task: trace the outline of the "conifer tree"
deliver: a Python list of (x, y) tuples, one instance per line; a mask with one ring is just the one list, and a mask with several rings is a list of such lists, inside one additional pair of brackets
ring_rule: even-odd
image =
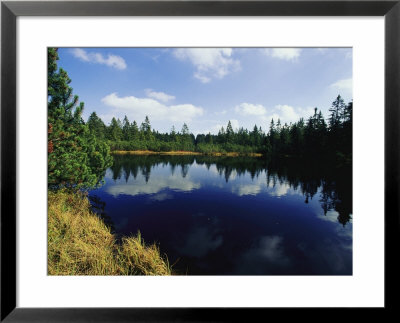
[(126, 115), (125, 116), (123, 122), (122, 131), (123, 139), (127, 141), (130, 141), (131, 139), (131, 133), (130, 128), (131, 126), (129, 121)]
[(132, 140), (136, 141), (138, 138), (139, 131), (136, 121), (133, 121), (133, 122), (130, 127), (130, 131)]
[(96, 112), (93, 112), (90, 116), (87, 122), (90, 131), (96, 138), (104, 140), (106, 136), (106, 126), (102, 120), (97, 116)]
[(232, 143), (234, 138), (233, 139), (234, 135), (234, 132), (233, 128), (231, 124), (231, 122), (229, 119), (226, 131), (226, 140), (228, 143)]
[(122, 131), (121, 122), (113, 117), (110, 124), (108, 128), (108, 134), (109, 132), (108, 138), (111, 140), (116, 141), (120, 141), (122, 138)]
[(148, 115), (147, 117), (146, 115), (145, 120), (141, 125), (140, 129), (141, 133), (147, 141), (148, 140), (152, 140), (153, 138), (151, 130), (151, 126), (150, 121)]
[(48, 51), (48, 187), (54, 189), (65, 187), (71, 189), (75, 189), (85, 187), (92, 187), (98, 184), (103, 175), (106, 168), (111, 165), (112, 159), (109, 154), (109, 146), (102, 142), (97, 142), (95, 136), (91, 134), (89, 128), (83, 121), (81, 116), (83, 111), (84, 105), (79, 99), (77, 95), (72, 95), (73, 89), (68, 85), (72, 82), (66, 71), (57, 67), (58, 53), (56, 48), (49, 48)]

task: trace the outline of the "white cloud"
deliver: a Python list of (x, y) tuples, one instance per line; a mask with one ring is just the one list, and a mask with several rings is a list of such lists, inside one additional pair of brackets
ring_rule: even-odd
[(241, 185), (238, 187), (231, 191), (239, 196), (248, 195), (257, 195), (261, 192), (263, 185), (261, 184), (250, 184), (246, 185)]
[(215, 227), (217, 222), (214, 218), (210, 221), (213, 225), (197, 227), (193, 227), (191, 231), (189, 231), (186, 237), (183, 237), (185, 243), (176, 247), (180, 254), (187, 255), (191, 257), (203, 257), (212, 251), (218, 248), (223, 242), (223, 238), (222, 236)]
[(310, 107), (296, 107), (285, 104), (279, 104), (272, 107), (267, 107), (261, 104), (241, 103), (233, 109), (235, 113), (241, 116), (240, 123), (244, 128), (251, 129), (254, 124), (261, 126), (264, 131), (268, 131), (272, 118), (276, 124), (279, 118), (282, 127), (285, 123), (288, 124), (298, 122), (302, 118), (307, 119), (314, 114), (314, 108)]
[(267, 113), (267, 109), (263, 106), (259, 104), (243, 103), (241, 103), (241, 104), (235, 107), (235, 111), (240, 114), (245, 116), (249, 115), (260, 116), (264, 115)]
[(314, 115), (315, 109), (315, 107), (307, 107), (305, 108), (299, 108), (297, 109), (300, 116), (304, 118), (305, 120), (309, 118), (309, 117)]
[(175, 57), (181, 60), (188, 60), (196, 67), (196, 71), (193, 76), (198, 79), (203, 83), (209, 83), (213, 78), (220, 79), (230, 73), (236, 71), (240, 68), (240, 62), (232, 58), (232, 48), (179, 48), (173, 51)]
[(209, 83), (211, 80), (211, 78), (204, 75), (202, 73), (196, 72), (194, 75), (194, 77), (198, 79), (203, 83)]
[(240, 129), (239, 128), (239, 121), (235, 119), (231, 119), (230, 121), (233, 129), (236, 130)]
[(157, 201), (159, 202), (170, 199), (173, 199), (173, 195), (169, 193), (163, 192), (159, 192), (161, 193), (156, 193), (155, 195), (151, 195), (149, 198), (150, 201)]
[(345, 91), (349, 93), (353, 92), (352, 91), (352, 86), (353, 82), (352, 78), (347, 78), (349, 79), (343, 79), (336, 82), (330, 85), (330, 87), (334, 88), (340, 91)]
[(154, 98), (155, 99), (163, 102), (167, 102), (175, 99), (175, 96), (170, 95), (163, 92), (156, 92), (151, 89), (146, 89), (145, 91), (146, 95), (150, 98)]
[(290, 185), (287, 183), (282, 183), (276, 182), (274, 186), (273, 183), (267, 183), (261, 175), (258, 180), (254, 180), (249, 184), (241, 184), (233, 187), (231, 192), (239, 196), (250, 195), (257, 195), (261, 193), (265, 193), (271, 196), (280, 197), (289, 194), (302, 194), (292, 190)]
[(259, 251), (262, 256), (266, 258), (272, 262), (278, 262), (284, 264), (288, 263), (288, 258), (286, 257), (284, 253), (283, 242), (283, 238), (279, 236), (265, 236), (260, 239), (259, 248), (260, 246)]
[(203, 110), (201, 107), (197, 107), (191, 104), (180, 104), (182, 105), (178, 105), (170, 106), (167, 112), (169, 115), (164, 118), (166, 118), (172, 121), (181, 122), (185, 122), (190, 121), (195, 117), (203, 115)]
[(278, 105), (275, 107), (279, 112), (280, 117), (284, 122), (288, 123), (293, 122), (291, 123), (297, 122), (300, 118), (300, 116), (295, 110), (292, 106), (286, 105)]
[(235, 272), (243, 274), (260, 274), (264, 275), (276, 272), (281, 272), (283, 268), (288, 267), (291, 263), (291, 261), (286, 254), (283, 238), (279, 236), (262, 236), (255, 239), (250, 248), (249, 248), (242, 254), (237, 257)]
[(194, 118), (203, 115), (204, 110), (200, 107), (197, 107), (191, 104), (171, 105), (169, 106), (150, 98), (138, 98), (134, 96), (119, 97), (117, 93), (111, 93), (100, 100), (106, 105), (115, 109), (115, 114), (119, 112), (127, 115), (129, 119), (136, 120), (144, 120), (145, 116), (149, 116), (150, 120), (167, 120), (175, 122), (186, 122), (190, 121)]
[(106, 57), (99, 53), (93, 52), (88, 52), (80, 48), (75, 48), (71, 50), (71, 52), (75, 57), (85, 62), (95, 63), (100, 64), (106, 65), (120, 70), (126, 69), (127, 66), (125, 61), (122, 57), (115, 55), (110, 54)]
[(323, 212), (318, 214), (318, 218), (322, 220), (337, 223), (338, 221), (338, 217), (339, 213), (337, 211), (333, 210), (329, 210), (325, 215)]
[(81, 59), (81, 60), (89, 62), (90, 60), (90, 59), (87, 53), (83, 49), (77, 48), (75, 48), (71, 50), (71, 53), (77, 58)]
[(279, 118), (282, 124), (291, 122), (293, 123), (298, 121), (302, 117), (307, 117), (313, 114), (313, 109), (305, 108), (307, 109), (299, 108), (295, 108), (289, 105), (277, 105), (272, 108), (268, 109), (262, 105), (258, 104), (242, 103), (235, 107), (235, 112), (243, 116), (253, 117), (257, 117), (261, 119), (263, 123), (269, 123), (273, 117), (276, 122)]
[(270, 114), (261, 116), (261, 119), (263, 123), (267, 125), (267, 131), (268, 131), (270, 124), (271, 120), (273, 119), (275, 123), (276, 123), (278, 119), (281, 120), (282, 120), (281, 115), (280, 115), (277, 113), (272, 113), (274, 114)]
[(211, 127), (211, 129), (206, 130), (201, 133), (207, 134), (209, 132), (215, 134), (216, 134), (221, 130), (222, 126), (226, 132), (227, 127), (229, 120), (231, 123), (231, 125), (234, 131), (236, 131), (239, 129), (240, 125), (239, 126), (239, 121), (235, 119), (231, 119), (224, 122), (220, 122)]
[(301, 49), (299, 48), (267, 48), (269, 49), (264, 49), (263, 53), (274, 58), (276, 58), (289, 61), (296, 61), (299, 57), (301, 53)]
[(148, 182), (145, 181), (145, 177), (143, 176), (138, 177), (135, 181), (131, 181), (127, 183), (117, 183), (107, 188), (107, 192), (115, 197), (122, 195), (129, 195), (134, 196), (144, 194), (156, 194), (150, 197), (160, 201), (170, 197), (167, 195), (155, 195), (161, 193), (166, 189), (184, 192), (189, 192), (193, 190), (201, 188), (201, 184), (192, 180), (189, 175), (185, 178), (183, 178), (179, 175), (171, 175), (167, 177), (160, 176), (156, 176), (152, 177), (151, 174)]
[(277, 183), (276, 182), (275, 187), (269, 187), (269, 194), (272, 196), (274, 196), (278, 197), (283, 196), (287, 194), (291, 188), (289, 184), (287, 183), (279, 184), (281, 183)]

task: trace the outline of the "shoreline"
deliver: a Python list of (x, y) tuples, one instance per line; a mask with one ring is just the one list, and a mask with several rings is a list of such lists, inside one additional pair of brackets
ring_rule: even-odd
[(260, 153), (245, 153), (245, 154), (237, 152), (218, 152), (204, 153), (192, 151), (174, 151), (160, 152), (145, 150), (125, 151), (119, 150), (115, 150), (110, 152), (111, 155), (158, 155), (181, 156), (216, 156), (237, 157), (241, 156), (252, 157), (261, 157), (264, 155)]

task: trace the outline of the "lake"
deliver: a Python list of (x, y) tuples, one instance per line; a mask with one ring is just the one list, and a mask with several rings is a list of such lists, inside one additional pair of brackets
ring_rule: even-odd
[(313, 161), (302, 162), (288, 158), (269, 160), (265, 158), (245, 157), (170, 156), (147, 155), (114, 156), (114, 165), (106, 171), (103, 187), (89, 191), (89, 197), (94, 208), (118, 237), (134, 234), (139, 230), (146, 244), (156, 242), (162, 254), (166, 254), (170, 263), (178, 274), (189, 275), (352, 275), (352, 177), (351, 166), (344, 167)]

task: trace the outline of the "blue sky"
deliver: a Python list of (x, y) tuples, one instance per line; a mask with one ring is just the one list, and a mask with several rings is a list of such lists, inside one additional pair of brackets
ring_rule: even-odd
[(268, 130), (271, 118), (280, 119), (282, 123), (296, 122), (300, 117), (309, 118), (316, 106), (327, 119), (331, 104), (340, 93), (346, 103), (352, 100), (352, 48), (60, 48), (58, 65), (66, 70), (72, 80), (71, 85), (81, 101), (85, 102), (84, 121), (94, 110), (108, 125), (112, 117), (123, 119), (126, 114), (131, 123), (134, 119), (140, 125), (148, 114), (153, 129), (168, 133), (174, 125), (178, 132), (185, 122), (193, 133), (215, 133), (230, 120), (234, 128), (244, 127), (251, 130), (255, 124), (264, 130)]

